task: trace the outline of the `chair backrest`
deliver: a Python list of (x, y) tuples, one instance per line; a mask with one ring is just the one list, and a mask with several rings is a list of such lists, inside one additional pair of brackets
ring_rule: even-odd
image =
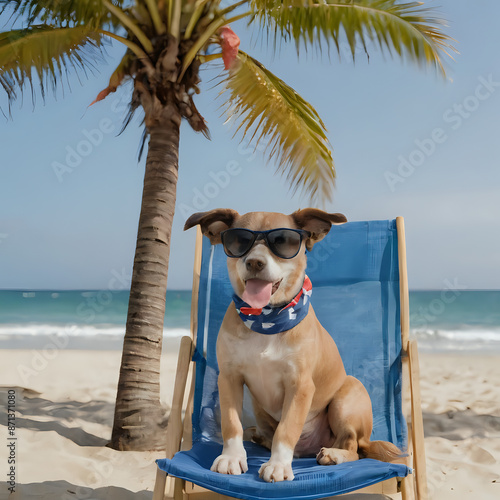
[[(319, 320), (335, 340), (343, 360), (347, 373), (361, 380), (371, 396), (374, 419), (372, 438), (390, 441), (405, 450), (407, 438), (406, 425), (402, 412), (401, 344), (398, 250), (398, 237), (395, 220), (387, 221), (352, 222), (332, 227), (330, 233), (309, 252), (307, 272), (313, 285), (312, 304)], [(224, 314), (231, 300), (232, 290), (227, 273), (226, 258), (221, 245), (211, 246), (208, 238), (203, 238), (203, 244), (198, 303), (198, 318), (197, 345), (194, 358), (197, 362), (193, 422), (193, 440), (207, 439), (221, 441), (217, 381), (216, 339)], [(251, 415), (246, 417), (245, 425), (251, 424)]]

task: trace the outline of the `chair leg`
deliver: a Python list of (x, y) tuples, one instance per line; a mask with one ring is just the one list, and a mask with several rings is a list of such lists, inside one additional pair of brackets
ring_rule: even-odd
[[(190, 337), (184, 336), (181, 340), (179, 351), (177, 368), (171, 411), (167, 428), (166, 437), (166, 458), (171, 459), (177, 451), (179, 451), (182, 438), (183, 425), (182, 418), (182, 409), (187, 378), (191, 361), (193, 344)], [(153, 500), (164, 500), (166, 494), (167, 476), (164, 471), (157, 469)], [(172, 496), (172, 492), (169, 491), (167, 495)]]
[(402, 500), (415, 500), (414, 486), (413, 475), (411, 474), (401, 480), (401, 488)]
[(415, 474), (416, 491), (418, 500), (428, 500), (425, 454), (423, 422), (421, 407), (420, 386), (420, 375), (417, 344), (413, 339), (409, 344), (410, 378), (411, 389), (412, 409), (411, 415), (412, 419), (412, 426), (414, 454), (413, 455)]
[(166, 479), (167, 477), (166, 473), (158, 468), (157, 471), (155, 485), (153, 495), (153, 500), (164, 500), (165, 496)]

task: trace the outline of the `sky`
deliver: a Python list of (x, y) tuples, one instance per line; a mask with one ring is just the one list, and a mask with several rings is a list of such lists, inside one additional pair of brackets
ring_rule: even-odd
[[(454, 60), (444, 56), (447, 78), (369, 47), (369, 62), (360, 48), (353, 63), (346, 44), (341, 44), (341, 58), (335, 53), (303, 53), (298, 60), (294, 46), (283, 45), (277, 53), (242, 21), (232, 27), (241, 38), (241, 49), (251, 54), (314, 105), (326, 125), (338, 176), (332, 202), (321, 208), (344, 213), (350, 221), (405, 218), (409, 280), (410, 289), (500, 289), (500, 29), (500, 1), (443, 0), (429, 3), (449, 22), (445, 32), (457, 40)], [(125, 289), (130, 282), (135, 246), (145, 162), (137, 160), (142, 129), (137, 119), (119, 136), (130, 85), (89, 108), (99, 91), (105, 87), (123, 49), (113, 45), (96, 75), (70, 80), (71, 88), (32, 103), (29, 91), (12, 106), (12, 119), (0, 118), (0, 289), (105, 289), (119, 282)], [(211, 141), (192, 131), (186, 122), (181, 127), (180, 164), (168, 283), (169, 290), (191, 288), (195, 230), (183, 232), (184, 222), (191, 213), (227, 206), (240, 212), (273, 211), (288, 213), (312, 205), (306, 196), (295, 195), (262, 154), (232, 135), (235, 129), (225, 124), (215, 79), (221, 70), (213, 68), (201, 71), (202, 91), (194, 101), (210, 127)], [(0, 93), (0, 106), (5, 110), (6, 96)]]

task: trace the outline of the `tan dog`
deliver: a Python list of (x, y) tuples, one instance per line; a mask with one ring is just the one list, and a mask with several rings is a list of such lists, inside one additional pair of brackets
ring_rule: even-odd
[[(293, 480), (292, 461), (294, 456), (316, 456), (319, 464), (337, 464), (366, 457), (392, 461), (402, 456), (401, 450), (389, 442), (369, 440), (372, 430), (372, 410), (370, 398), (362, 383), (353, 377), (347, 376), (335, 342), (318, 321), (311, 305), (302, 321), (283, 333), (267, 335), (251, 331), (242, 318), (233, 301), (229, 306), (219, 332), (217, 343), (217, 356), (220, 373), (218, 378), (223, 444), (223, 452), (213, 463), (212, 470), (225, 474), (239, 474), (248, 471), (241, 419), (244, 383), (251, 393), (257, 428), (253, 440), (271, 449), (271, 459), (260, 468), (259, 476), (267, 482)], [(306, 266), (305, 248), (309, 250), (330, 231), (331, 225), (346, 222), (343, 214), (330, 214), (312, 208), (297, 211), (290, 215), (260, 212), (241, 215), (230, 209), (219, 209), (193, 215), (187, 220), (184, 230), (199, 224), (213, 244), (221, 243), (221, 233), (228, 259), (228, 272), (235, 294), (248, 304), (255, 315), (262, 308), (283, 308), (299, 295), (304, 283)], [(294, 230), (253, 235), (250, 231), (268, 231), (276, 228), (289, 228)], [(250, 230), (236, 232), (235, 227)]]

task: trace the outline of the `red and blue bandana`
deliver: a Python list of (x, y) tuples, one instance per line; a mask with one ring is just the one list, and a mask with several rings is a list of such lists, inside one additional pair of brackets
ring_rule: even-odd
[(252, 308), (237, 295), (233, 293), (233, 301), (240, 317), (246, 326), (253, 331), (258, 333), (270, 335), (280, 333), (291, 329), (300, 323), (306, 316), (309, 310), (310, 298), (312, 294), (312, 283), (306, 274), (301, 290), (292, 301), (285, 306), (275, 307), (268, 305), (261, 309)]

